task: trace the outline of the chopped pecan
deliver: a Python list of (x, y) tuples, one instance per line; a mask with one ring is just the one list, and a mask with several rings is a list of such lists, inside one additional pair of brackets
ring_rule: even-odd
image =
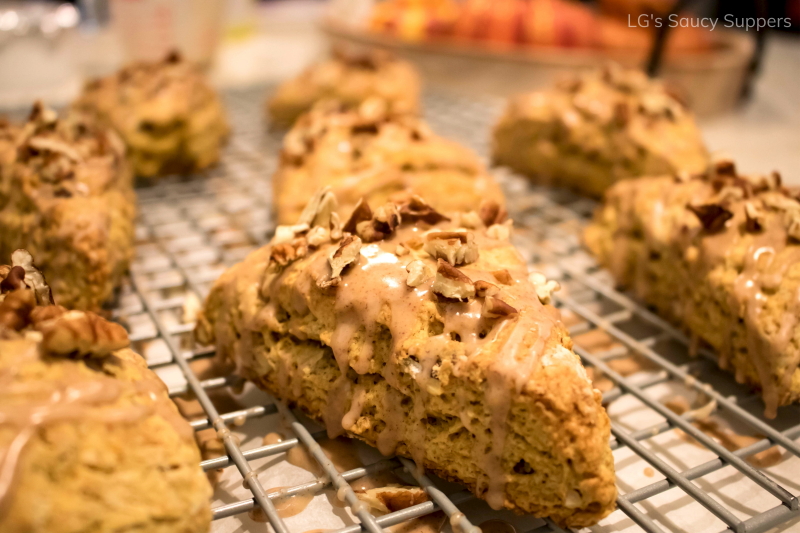
[(499, 293), (500, 289), (495, 285), (483, 280), (479, 280), (474, 283), (477, 298), (478, 297), (482, 297), (493, 296)]
[(737, 176), (735, 164), (732, 160), (728, 159), (721, 159), (713, 162), (713, 171), (716, 176), (724, 176), (735, 177)]
[(433, 276), (432, 268), (425, 264), (425, 261), (417, 260), (409, 263), (406, 267), (409, 274), (407, 280), (407, 285), (410, 287), (418, 287), (424, 283)]
[(510, 219), (500, 224), (494, 224), (488, 227), (486, 231), (486, 235), (490, 238), (497, 240), (501, 240), (508, 241), (511, 235), (511, 230), (513, 222)]
[(800, 242), (800, 210), (795, 210), (788, 213), (787, 232), (789, 238), (797, 242)]
[(324, 187), (316, 192), (309, 202), (306, 205), (298, 220), (299, 226), (304, 224), (311, 228), (316, 226), (329, 227), (332, 213), (336, 211), (338, 204), (335, 196), (330, 187)]
[(553, 280), (548, 281), (544, 275), (538, 272), (533, 272), (529, 274), (529, 280), (534, 286), (538, 298), (542, 304), (550, 304), (552, 297), (552, 293), (558, 291), (561, 287), (559, 283)]
[(721, 204), (704, 204), (695, 206), (690, 204), (686, 207), (695, 214), (701, 223), (703, 227), (707, 232), (712, 233), (718, 232), (724, 228), (727, 221), (733, 217), (733, 213)]
[(20, 331), (30, 324), (30, 315), (36, 304), (35, 296), (32, 291), (26, 290), (17, 290), (6, 295), (0, 303), (0, 330), (4, 327), (14, 331)]
[(343, 231), (348, 233), (355, 234), (357, 229), (357, 225), (361, 222), (367, 221), (371, 221), (372, 217), (372, 211), (365, 199), (361, 198), (356, 205), (353, 211), (347, 221), (342, 228)]
[(314, 247), (318, 247), (330, 241), (331, 239), (331, 234), (330, 229), (322, 226), (315, 226), (307, 233), (306, 238), (309, 245)]
[(503, 223), (507, 218), (507, 211), (499, 203), (493, 200), (484, 200), (479, 207), (479, 216), (486, 227)]
[(347, 233), (342, 239), (338, 246), (329, 256), (328, 261), (331, 268), (331, 274), (328, 280), (320, 280), (316, 283), (322, 288), (338, 285), (341, 278), (342, 271), (349, 265), (355, 262), (358, 258), (362, 244), (361, 238)]
[(46, 151), (63, 155), (74, 162), (81, 162), (82, 160), (81, 156), (73, 147), (66, 143), (55, 138), (43, 136), (36, 136), (27, 140), (27, 145), (41, 152)]
[(745, 226), (748, 232), (759, 232), (763, 230), (765, 219), (765, 213), (752, 202), (745, 202), (744, 209), (746, 220)]
[(424, 250), (435, 259), (445, 259), (452, 265), (466, 264), (475, 262), (479, 256), (479, 250), (473, 234), (470, 232), (446, 231), (438, 231), (427, 234), (424, 246)]
[(393, 203), (390, 202), (383, 205), (376, 210), (373, 217), (376, 227), (385, 233), (390, 234), (400, 225), (401, 217), (398, 207)]
[(414, 195), (405, 203), (401, 205), (399, 209), (401, 216), (411, 221), (422, 221), (432, 225), (436, 224), (443, 221), (449, 221), (449, 218), (435, 210), (421, 198), (418, 196)]
[(475, 297), (475, 287), (471, 280), (459, 270), (442, 259), (438, 259), (437, 266), (437, 271), (432, 288), (433, 292), (445, 297), (462, 300)]
[(482, 309), (482, 316), (488, 318), (503, 318), (512, 316), (518, 312), (516, 309), (498, 298), (493, 296), (486, 296)]
[(52, 355), (102, 358), (117, 350), (127, 347), (130, 343), (127, 333), (123, 327), (118, 324), (112, 323), (91, 312), (73, 311), (66, 311), (48, 320), (41, 321), (36, 324), (36, 329), (42, 333), (42, 350)]
[(299, 224), (295, 225), (280, 225), (276, 227), (275, 233), (271, 241), (272, 245), (290, 242), (298, 236), (304, 234), (309, 230), (309, 226), (306, 224)]
[(0, 284), (0, 293), (4, 293), (26, 288), (27, 286), (24, 281), (25, 275), (25, 269), (20, 266), (15, 266), (10, 268), (6, 276)]
[(473, 211), (469, 211), (460, 214), (459, 223), (458, 225), (469, 229), (476, 229), (483, 226), (483, 222), (480, 216), (477, 212)]
[(12, 253), (11, 257), (13, 266), (21, 266), (25, 271), (25, 283), (34, 291), (38, 305), (55, 304), (50, 287), (48, 286), (44, 277), (40, 270), (35, 266), (32, 255), (26, 250), (22, 249), (18, 249)]
[(510, 285), (513, 283), (513, 279), (510, 273), (507, 269), (498, 270), (490, 272), (497, 281), (505, 285)]
[(307, 254), (307, 248), (303, 238), (303, 242), (281, 243), (272, 245), (270, 253), (270, 260), (283, 267), (304, 256)]

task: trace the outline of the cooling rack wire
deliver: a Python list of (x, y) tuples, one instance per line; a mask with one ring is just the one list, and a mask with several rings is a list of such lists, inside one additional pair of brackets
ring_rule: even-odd
[[(516, 227), (515, 240), (530, 264), (563, 284), (555, 298), (576, 341), (575, 350), (592, 372), (605, 380), (604, 402), (608, 404), (619, 491), (617, 510), (592, 531), (707, 531), (762, 532), (780, 526), (782, 531), (800, 531), (798, 500), (800, 492), (800, 408), (783, 408), (776, 420), (763, 419), (761, 399), (718, 370), (711, 357), (689, 357), (691, 339), (615, 289), (606, 275), (581, 248), (579, 235), (595, 204), (561, 190), (534, 187), (521, 178), (499, 170), (496, 175), (506, 190)], [(115, 315), (128, 326), (135, 347), (169, 386), (173, 397), (192, 392), (202, 406), (202, 415), (190, 423), (198, 431), (214, 428), (224, 441), (225, 455), (202, 462), (205, 471), (221, 469), (238, 480), (240, 497), (217, 498), (213, 507), (214, 531), (232, 531), (219, 526), (226, 520), (242, 520), (236, 531), (267, 531), (267, 526), (242, 519), (258, 505), (276, 533), (301, 533), (275, 511), (275, 498), (325, 489), (344, 497), (348, 513), (337, 533), (373, 532), (441, 510), (458, 533), (476, 533), (477, 516), (507, 519), (521, 533), (563, 532), (551, 521), (492, 512), (463, 489), (417, 473), (407, 459), (375, 457), (369, 465), (339, 473), (317, 442), (325, 437), (321, 429), (260, 392), (251, 392), (249, 406), (229, 411), (212, 401), (212, 391), (241, 383), (234, 376), (199, 379), (190, 365), (214, 355), (210, 348), (194, 348), (189, 341), (193, 327), (190, 308), (196, 308), (220, 273), (266, 241), (272, 230), (270, 177), (275, 167), (281, 135), (267, 131), (260, 116), (265, 88), (226, 93), (225, 98), (234, 131), (221, 164), (207, 175), (193, 180), (169, 179), (154, 187), (139, 189), (140, 212), (136, 232), (137, 252), (129, 283), (123, 289)], [(425, 115), (435, 131), (487, 155), (488, 132), (503, 102), (434, 93), (425, 95)], [(348, 482), (390, 469), (427, 491), (429, 501), (376, 518), (359, 501)], [(264, 470), (264, 461), (280, 462), (285, 451), (304, 446), (324, 473), (306, 482), (281, 478), (286, 486), (278, 493)], [(723, 426), (756, 437), (746, 446), (732, 451), (692, 423), (711, 408)], [(240, 443), (239, 426), (277, 423), (294, 436), (266, 446), (260, 439)], [(766, 469), (747, 459), (779, 444), (782, 462)], [(708, 409), (674, 412), (664, 402), (676, 394)]]

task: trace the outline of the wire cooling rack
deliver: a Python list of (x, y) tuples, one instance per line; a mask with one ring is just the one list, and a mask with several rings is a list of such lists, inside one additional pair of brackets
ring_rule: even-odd
[[(612, 420), (612, 441), (619, 484), (618, 510), (591, 531), (708, 531), (761, 532), (780, 525), (783, 531), (800, 530), (798, 499), (800, 492), (800, 408), (783, 407), (777, 420), (763, 419), (761, 399), (718, 369), (705, 349), (693, 350), (692, 340), (614, 288), (606, 275), (580, 247), (580, 232), (595, 205), (564, 191), (535, 187), (520, 178), (499, 170), (496, 175), (507, 192), (516, 229), (516, 243), (531, 265), (562, 281), (563, 290), (556, 295), (584, 363), (610, 384), (603, 396)], [(364, 467), (339, 472), (317, 443), (325, 433), (263, 393), (244, 408), (226, 412), (212, 400), (214, 389), (240, 384), (234, 376), (199, 379), (190, 363), (213, 355), (213, 349), (192, 347), (193, 312), (220, 273), (266, 241), (272, 230), (270, 177), (275, 168), (281, 135), (265, 130), (261, 115), (264, 88), (229, 93), (225, 96), (234, 132), (220, 165), (205, 176), (190, 180), (172, 179), (138, 191), (140, 208), (137, 230), (137, 255), (115, 313), (129, 328), (133, 342), (176, 396), (192, 391), (205, 414), (190, 423), (198, 431), (213, 428), (224, 443), (225, 455), (202, 462), (205, 471), (224, 469), (229, 478), (238, 479), (239, 489), (214, 500), (214, 531), (233, 531), (219, 526), (227, 520), (240, 520), (237, 531), (264, 531), (267, 526), (241, 518), (259, 506), (276, 533), (303, 532), (281, 517), (274, 504), (280, 498), (311, 491), (335, 491), (348, 509), (336, 533), (356, 533), (362, 529), (373, 532), (440, 510), (448, 516), (454, 532), (477, 533), (474, 524), (488, 517), (507, 519), (521, 533), (564, 531), (548, 520), (514, 517), (506, 512), (494, 513), (464, 490), (417, 473), (405, 458), (378, 458)], [(503, 103), (431, 93), (425, 99), (426, 118), (437, 132), (455, 139), (486, 155), (489, 130)], [(376, 472), (405, 468), (405, 478), (425, 489), (431, 501), (376, 517), (360, 502), (348, 483)], [(305, 447), (324, 472), (306, 482), (290, 477), (288, 486), (276, 492), (263, 464), (298, 446)], [(742, 448), (730, 450), (692, 424), (711, 410), (729, 430), (758, 436)], [(242, 440), (241, 425), (277, 419), (295, 436), (273, 444)], [(776, 445), (781, 446), (782, 460), (777, 466), (758, 468), (747, 459)], [(664, 401), (677, 394), (707, 408), (673, 413)], [(616, 364), (633, 356), (640, 362), (632, 372)], [(688, 356), (694, 350), (710, 358)]]

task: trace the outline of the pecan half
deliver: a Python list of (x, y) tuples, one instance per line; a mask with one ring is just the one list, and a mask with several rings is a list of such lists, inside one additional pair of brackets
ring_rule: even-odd
[(42, 349), (52, 355), (103, 358), (115, 351), (127, 347), (130, 343), (127, 333), (123, 327), (118, 324), (110, 322), (91, 312), (73, 311), (66, 311), (54, 318), (38, 322), (35, 328), (43, 334)]
[(737, 176), (735, 163), (729, 159), (721, 159), (713, 162), (713, 171), (716, 176), (726, 176), (735, 177)]
[(437, 271), (432, 288), (433, 292), (445, 297), (462, 300), (467, 299), (474, 298), (475, 294), (475, 287), (472, 281), (459, 270), (442, 259), (437, 259)]
[(703, 227), (707, 232), (712, 233), (718, 232), (724, 228), (727, 221), (733, 217), (733, 213), (721, 204), (704, 204), (695, 206), (690, 204), (686, 207), (695, 214), (701, 223)]
[(513, 307), (496, 297), (492, 296), (486, 296), (482, 309), (482, 316), (488, 318), (506, 318), (515, 315), (518, 311)]
[(468, 264), (477, 261), (479, 254), (479, 250), (473, 234), (470, 232), (446, 231), (438, 231), (427, 234), (424, 246), (424, 250), (435, 259), (445, 259), (452, 265)]

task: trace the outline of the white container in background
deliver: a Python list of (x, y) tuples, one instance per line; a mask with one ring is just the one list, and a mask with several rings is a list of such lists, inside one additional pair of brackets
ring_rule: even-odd
[(164, 58), (170, 51), (178, 50), (188, 59), (206, 66), (210, 64), (218, 45), (223, 26), (224, 0), (110, 0), (111, 25), (118, 34), (127, 60), (143, 60), (152, 61)]

